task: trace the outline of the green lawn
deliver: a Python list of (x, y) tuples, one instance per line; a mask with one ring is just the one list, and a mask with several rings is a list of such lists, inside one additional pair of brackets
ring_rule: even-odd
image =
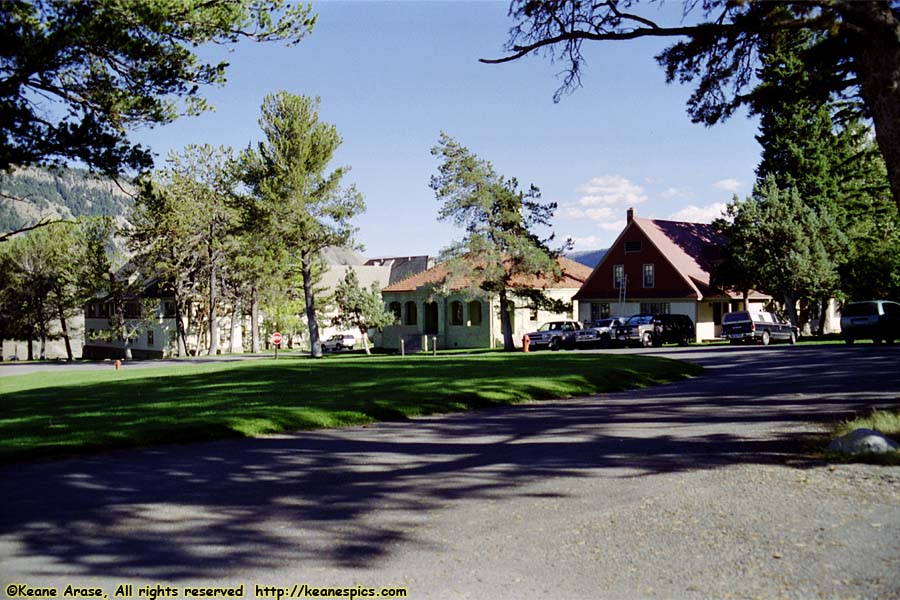
[(190, 364), (161, 368), (84, 371), (41, 373), (0, 378), (0, 461), (71, 454), (88, 450), (143, 446), (256, 435), (293, 430), (343, 426), (429, 414), (512, 404), (531, 400), (570, 397), (653, 385), (699, 374), (701, 368), (692, 364), (652, 357), (563, 353), (510, 354), (497, 353), (468, 356), (346, 356), (316, 360), (295, 356), (230, 363)]

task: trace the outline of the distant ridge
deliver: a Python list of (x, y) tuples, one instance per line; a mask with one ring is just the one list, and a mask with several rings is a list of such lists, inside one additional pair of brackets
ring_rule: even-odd
[(5, 197), (0, 203), (0, 231), (9, 231), (36, 223), (42, 219), (70, 219), (85, 216), (112, 216), (121, 219), (127, 217), (133, 202), (132, 198), (110, 179), (100, 177), (81, 169), (48, 169), (28, 167), (15, 169), (12, 173), (0, 175), (0, 192)]
[(574, 261), (591, 268), (595, 268), (607, 253), (608, 249), (600, 249), (596, 250), (591, 250), (571, 252), (566, 255), (569, 258)]

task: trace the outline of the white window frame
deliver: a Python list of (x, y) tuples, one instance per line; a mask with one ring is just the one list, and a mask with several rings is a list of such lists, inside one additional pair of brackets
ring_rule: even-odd
[(625, 277), (625, 273), (624, 264), (613, 265), (613, 285), (614, 289), (620, 289), (624, 287)]
[[(655, 287), (655, 263), (645, 263), (642, 267), (642, 277), (643, 287), (646, 289), (650, 289)], [(650, 283), (648, 286), (648, 268), (649, 267)]]

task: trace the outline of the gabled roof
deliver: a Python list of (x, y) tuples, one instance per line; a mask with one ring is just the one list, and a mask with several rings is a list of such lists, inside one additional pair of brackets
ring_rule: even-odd
[[(524, 287), (530, 287), (542, 289), (579, 289), (590, 275), (593, 270), (566, 257), (558, 257), (557, 261), (563, 272), (563, 278), (559, 281), (554, 281), (549, 278), (513, 281), (514, 285)], [(396, 292), (413, 292), (423, 287), (439, 283), (445, 279), (449, 272), (446, 264), (442, 263), (384, 288), (382, 291), (387, 293)], [(456, 289), (462, 289), (465, 285), (458, 285)]]
[(725, 241), (723, 237), (717, 234), (711, 225), (685, 222), (647, 219), (634, 217), (633, 221), (643, 232), (696, 292), (700, 298), (709, 294), (711, 276), (715, 261), (721, 257), (721, 248)]
[[(709, 224), (639, 218), (629, 211), (629, 222), (609, 250), (618, 246), (627, 232), (636, 227), (657, 249), (699, 299), (713, 295), (725, 295), (739, 297), (738, 293), (732, 291), (724, 292), (712, 288), (711, 275), (717, 262), (721, 259), (725, 239)], [(591, 297), (591, 293), (585, 289), (591, 286), (590, 281), (574, 296), (576, 300)], [(612, 254), (608, 252), (594, 270), (596, 274)], [(767, 297), (757, 292), (751, 292), (751, 297)]]

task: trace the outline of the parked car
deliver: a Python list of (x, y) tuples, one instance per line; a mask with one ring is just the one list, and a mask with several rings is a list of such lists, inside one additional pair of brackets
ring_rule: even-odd
[(760, 342), (764, 345), (768, 345), (773, 341), (786, 341), (794, 345), (799, 337), (799, 329), (772, 312), (761, 312), (737, 311), (724, 314), (722, 320), (722, 335), (733, 344), (748, 342)]
[(545, 346), (551, 350), (557, 350), (564, 346), (571, 347), (575, 345), (577, 332), (583, 329), (581, 325), (578, 321), (565, 320), (560, 321), (553, 321), (545, 323), (536, 331), (527, 333), (532, 348), (539, 349)]
[(654, 315), (643, 314), (632, 316), (626, 320), (624, 324), (616, 326), (616, 333), (615, 338), (618, 342), (628, 345), (638, 344), (645, 347), (658, 346), (667, 343), (676, 343), (680, 345), (687, 345), (695, 340), (696, 334), (693, 321), (687, 315), (673, 314), (662, 314)]
[(355, 347), (356, 339), (354, 335), (350, 334), (337, 334), (322, 343), (322, 352), (339, 352), (345, 350), (351, 350)]
[(580, 330), (576, 332), (576, 344), (580, 346), (597, 346), (605, 348), (609, 346), (615, 337), (615, 327), (624, 323), (627, 319), (619, 317), (611, 317), (609, 318), (601, 319), (587, 325)]
[(851, 344), (858, 339), (871, 339), (876, 343), (886, 342), (891, 343), (896, 340), (900, 339), (900, 303), (884, 300), (872, 300), (868, 301), (852, 302), (844, 306), (841, 311), (841, 326), (843, 338), (847, 344)]

